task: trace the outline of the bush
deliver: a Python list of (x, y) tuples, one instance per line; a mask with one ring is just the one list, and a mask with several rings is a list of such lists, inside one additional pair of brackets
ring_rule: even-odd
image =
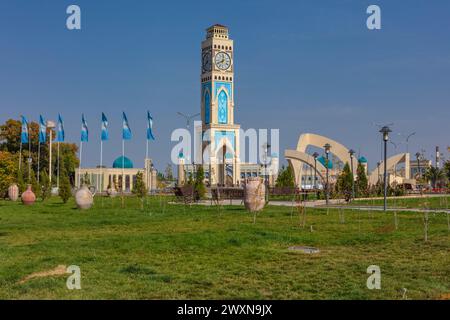
[(49, 177), (45, 169), (40, 173), (40, 179), (41, 193), (41, 197), (43, 201), (44, 201), (50, 197), (51, 195), (51, 187)]
[(67, 202), (70, 198), (72, 196), (72, 192), (70, 182), (66, 172), (61, 172), (60, 179), (59, 195), (64, 203), (68, 203)]
[(141, 209), (143, 209), (143, 199), (147, 194), (147, 189), (145, 185), (142, 172), (138, 172), (136, 175), (136, 182), (132, 190), (132, 193), (138, 196), (141, 200)]
[(206, 191), (206, 189), (204, 183), (204, 173), (203, 166), (200, 165), (197, 170), (196, 173), (195, 178), (195, 182), (194, 187), (197, 199), (201, 199), (205, 197)]

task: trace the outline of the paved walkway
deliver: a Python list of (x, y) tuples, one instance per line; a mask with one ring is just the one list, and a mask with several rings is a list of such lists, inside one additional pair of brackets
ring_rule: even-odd
[[(330, 199), (330, 205), (326, 206), (325, 200), (321, 200), (309, 201), (304, 202), (305, 207), (314, 208), (329, 208), (333, 209), (342, 208), (349, 210), (362, 210), (383, 211), (383, 206), (357, 205), (347, 205), (343, 199)], [(388, 206), (387, 211), (417, 212), (444, 213), (450, 213), (450, 209), (426, 209), (416, 208), (396, 207), (392, 207)], [(289, 207), (294, 206), (298, 206), (299, 204), (295, 202), (289, 201), (270, 201), (268, 205), (279, 206), (285, 206)], [(223, 200), (221, 205), (243, 205), (242, 200)], [(211, 200), (203, 200), (197, 204), (204, 205), (211, 205)], [(422, 196), (416, 197), (406, 196), (408, 197), (396, 197), (396, 199), (403, 198), (420, 198)], [(358, 200), (377, 199), (384, 199), (382, 198), (358, 198)], [(424, 196), (423, 197), (429, 197), (430, 195)]]

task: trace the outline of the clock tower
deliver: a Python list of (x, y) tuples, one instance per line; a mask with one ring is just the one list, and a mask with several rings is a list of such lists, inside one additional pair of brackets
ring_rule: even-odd
[(202, 135), (204, 141), (202, 147), (203, 160), (209, 159), (209, 180), (212, 185), (239, 185), (240, 173), (239, 148), (239, 132), (240, 126), (234, 123), (234, 43), (229, 37), (228, 28), (222, 25), (216, 24), (206, 30), (206, 38), (201, 45), (201, 99)]

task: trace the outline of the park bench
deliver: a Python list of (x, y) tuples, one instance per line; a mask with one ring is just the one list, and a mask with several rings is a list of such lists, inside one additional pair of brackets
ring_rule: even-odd
[(196, 194), (192, 185), (185, 185), (187, 186), (175, 187), (174, 190), (174, 194), (178, 201), (182, 202), (185, 204), (190, 204), (196, 201)]
[(215, 203), (219, 203), (219, 201), (228, 200), (230, 201), (230, 204), (232, 204), (232, 200), (241, 200), (242, 203), (244, 199), (244, 189), (239, 187), (214, 187), (216, 188), (211, 188), (211, 195), (212, 199)]

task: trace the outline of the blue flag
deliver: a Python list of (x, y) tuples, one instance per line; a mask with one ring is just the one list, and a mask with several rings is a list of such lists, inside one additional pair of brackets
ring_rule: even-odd
[(88, 128), (87, 123), (85, 119), (84, 114), (82, 114), (82, 119), (81, 136), (81, 142), (88, 142)]
[(148, 110), (147, 112), (147, 140), (155, 140), (152, 130), (153, 126), (153, 119), (150, 114)]
[(63, 120), (60, 114), (58, 114), (58, 120), (57, 129), (56, 142), (64, 142), (65, 138), (64, 125)]
[(102, 111), (102, 117), (101, 134), (101, 140), (103, 141), (107, 141), (109, 139), (108, 126), (108, 121), (104, 113)]
[(130, 140), (132, 137), (131, 129), (130, 129), (127, 118), (124, 112), (123, 113), (123, 132), (122, 136), (123, 140)]
[(21, 116), (22, 120), (21, 129), (21, 143), (28, 143), (29, 139), (28, 132), (28, 124), (27, 119), (23, 116)]
[(46, 126), (45, 121), (42, 116), (43, 115), (40, 115), (39, 128), (39, 143), (45, 143), (46, 141)]

